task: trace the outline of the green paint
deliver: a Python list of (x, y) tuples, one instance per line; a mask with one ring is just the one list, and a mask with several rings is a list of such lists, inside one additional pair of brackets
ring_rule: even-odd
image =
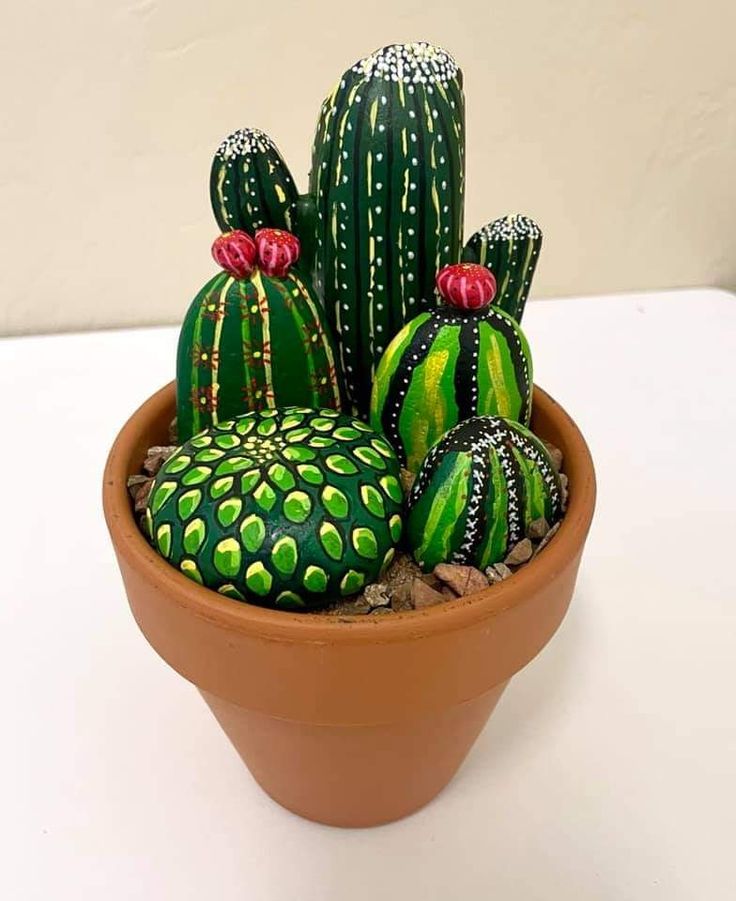
[(256, 553), (261, 547), (266, 535), (266, 526), (262, 518), (256, 514), (250, 514), (242, 523), (240, 529), (240, 539), (245, 549), (250, 553)]
[(210, 176), (210, 196), (214, 215), (222, 232), (237, 229), (253, 232), (260, 227), (272, 227), (289, 230), (294, 228), (298, 193), (289, 169), (269, 136), (256, 128), (246, 128), (235, 131), (223, 140), (214, 156)]
[(186, 492), (179, 497), (177, 504), (178, 514), (181, 519), (188, 519), (197, 509), (202, 500), (203, 495), (201, 489), (193, 489)]
[(427, 571), (443, 561), (484, 567), (503, 560), (513, 546), (525, 536), (528, 523), (544, 514), (551, 526), (561, 518), (561, 490), (559, 477), (543, 444), (525, 427), (508, 419), (484, 416), (472, 418), (456, 426), (432, 448), (420, 469), (408, 498), (407, 535), (409, 545), (418, 563)]
[(350, 504), (347, 496), (339, 489), (331, 485), (326, 485), (321, 494), (321, 500), (326, 510), (333, 516), (339, 519), (345, 518), (349, 515), (350, 509)]
[(327, 587), (328, 581), (328, 576), (324, 569), (315, 565), (310, 565), (306, 567), (303, 579), (304, 587), (308, 590), (315, 593), (324, 593)]
[(365, 507), (375, 516), (381, 518), (385, 518), (385, 504), (381, 492), (371, 485), (362, 485), (360, 489), (361, 500)]
[(502, 309), (520, 323), (522, 317), (541, 249), (542, 235), (540, 228), (531, 218), (519, 214), (494, 220), (474, 234), (467, 243), (462, 254), (464, 261), (479, 263), (493, 272), (497, 282), (497, 294), (493, 304)]
[[(381, 438), (363, 423), (327, 408), (286, 407), (252, 412), (234, 420), (221, 422), (187, 442), (176, 455), (190, 459), (188, 465), (172, 474), (162, 471), (156, 476), (150, 502), (161, 507), (147, 509), (158, 552), (190, 577), (228, 598), (288, 609), (312, 609), (337, 596), (346, 595), (379, 578), (402, 534), (402, 498), (398, 462)], [(339, 454), (334, 447), (312, 447), (315, 438), (339, 441)], [(221, 455), (203, 462), (196, 455), (214, 451)], [(202, 467), (210, 472), (203, 479)]]
[(216, 508), (217, 519), (223, 527), (227, 527), (233, 524), (240, 515), (242, 510), (242, 500), (236, 497), (225, 500)]
[(445, 307), (409, 323), (393, 339), (379, 365), (374, 382), (371, 406), (371, 422), (374, 428), (383, 432), (396, 449), (402, 464), (416, 473), (430, 448), (457, 423), (477, 415), (498, 415), (527, 424), (531, 415), (532, 381), (532, 360), (528, 343), (518, 324), (506, 313), (492, 306), (478, 312)]
[[(208, 282), (194, 299), (187, 313), (180, 333), (177, 356), (177, 425), (180, 439), (185, 439), (207, 427), (248, 411), (291, 404), (313, 407), (340, 407), (340, 398), (335, 351), (328, 322), (313, 287), (293, 268), (283, 278), (271, 277), (258, 270), (242, 281), (221, 272)], [(236, 447), (241, 434), (214, 435), (215, 448), (226, 451)], [(274, 435), (274, 424), (267, 419), (257, 424), (259, 437)]]
[(289, 576), (293, 574), (296, 568), (298, 557), (298, 551), (295, 539), (291, 536), (284, 536), (276, 541), (271, 552), (271, 558), (274, 566), (282, 575)]

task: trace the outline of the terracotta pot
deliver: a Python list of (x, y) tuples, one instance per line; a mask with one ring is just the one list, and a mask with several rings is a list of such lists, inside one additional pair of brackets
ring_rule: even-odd
[(424, 805), (448, 783), (468, 753), (510, 679), (542, 649), (558, 627), (569, 604), (594, 507), (595, 487), (593, 464), (584, 439), (566, 412), (542, 390), (535, 388), (533, 430), (562, 449), (571, 486), (568, 512), (559, 531), (542, 554), (510, 579), (474, 596), (422, 610), (384, 616), (343, 618), (269, 610), (229, 600), (190, 581), (151, 550), (135, 523), (126, 488), (127, 475), (139, 472), (147, 447), (165, 443), (168, 425), (174, 414), (174, 384), (156, 393), (127, 422), (113, 445), (105, 470), (103, 496), (105, 514), (133, 614), (150, 644), (176, 671), (195, 684), (260, 786), (280, 804), (309, 819), (340, 826), (371, 826), (404, 817)]

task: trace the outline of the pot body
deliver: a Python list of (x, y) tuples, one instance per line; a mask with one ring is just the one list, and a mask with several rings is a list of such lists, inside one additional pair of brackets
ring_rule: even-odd
[(127, 475), (138, 472), (148, 446), (162, 443), (174, 411), (174, 388), (171, 384), (149, 399), (131, 418), (118, 437), (108, 459), (103, 494), (105, 513), (133, 614), (148, 641), (171, 666), (195, 684), (257, 781), (280, 804), (305, 817), (335, 826), (371, 826), (400, 818), (422, 807), (447, 784), (471, 748), (512, 675), (536, 655), (555, 632), (569, 605), (596, 498), (593, 465), (585, 442), (567, 413), (541, 390), (535, 388), (533, 428), (562, 449), (571, 488), (568, 512), (556, 536), (538, 557), (509, 580), (470, 597), (421, 610), (383, 616), (351, 618), (270, 610), (232, 601), (191, 582), (157, 555), (138, 530), (127, 494)]

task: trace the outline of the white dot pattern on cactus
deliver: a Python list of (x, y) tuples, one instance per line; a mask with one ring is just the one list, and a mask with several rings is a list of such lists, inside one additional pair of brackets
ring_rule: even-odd
[(525, 237), (536, 239), (541, 238), (541, 230), (534, 220), (526, 216), (518, 214), (504, 217), (495, 220), (482, 228), (481, 231), (489, 243), (495, 240), (502, 240), (506, 241)]
[(448, 52), (425, 41), (403, 44), (394, 44), (376, 51), (362, 59), (353, 67), (353, 71), (364, 75), (367, 79), (376, 78), (409, 84), (413, 83), (446, 85), (456, 76), (458, 69), (456, 62)]
[(234, 132), (224, 139), (216, 151), (216, 156), (226, 160), (258, 151), (267, 152), (275, 149), (273, 142), (267, 134), (256, 128), (243, 128)]

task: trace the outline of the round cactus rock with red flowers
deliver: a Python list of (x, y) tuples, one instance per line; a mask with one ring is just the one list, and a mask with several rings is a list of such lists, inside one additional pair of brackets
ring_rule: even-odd
[(444, 302), (439, 309), (422, 313), (406, 324), (389, 344), (379, 364), (374, 381), (371, 404), (371, 425), (384, 433), (396, 450), (403, 465), (413, 472), (418, 471), (429, 449), (450, 429), (460, 422), (478, 415), (500, 416), (528, 425), (531, 413), (532, 361), (526, 337), (511, 316), (491, 305), (496, 283), (492, 274), (482, 266), (460, 264), (443, 268), (437, 276), (437, 284)]
[(287, 405), (340, 409), (341, 399), (332, 338), (319, 299), (308, 280), (294, 267), (299, 255), (299, 240), (284, 230), (262, 229), (253, 237), (238, 229), (219, 236), (212, 247), (213, 256), (223, 270), (210, 280), (197, 295), (188, 310), (180, 333), (177, 361), (177, 423), (180, 442), (208, 427), (250, 411)]

